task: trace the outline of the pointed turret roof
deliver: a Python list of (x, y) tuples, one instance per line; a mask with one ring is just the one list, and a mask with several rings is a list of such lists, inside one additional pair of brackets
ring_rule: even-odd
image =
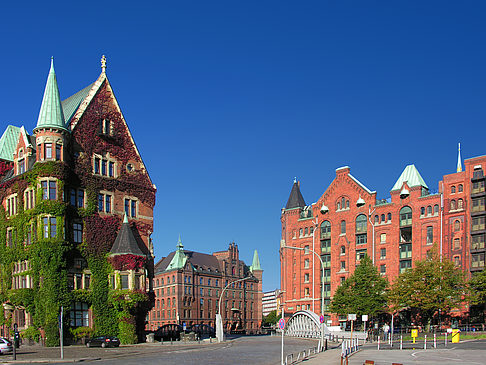
[(51, 58), (51, 66), (47, 80), (43, 98), (39, 114), (37, 125), (34, 130), (38, 128), (51, 127), (67, 130), (65, 126), (65, 122), (56, 76), (54, 69), (53, 58)]
[(300, 185), (296, 178), (294, 181), (294, 183), (285, 209), (291, 209), (299, 207), (303, 207), (306, 206), (304, 199), (300, 191)]
[(125, 214), (123, 223), (120, 230), (110, 251), (110, 255), (118, 255), (129, 254), (141, 256), (145, 256), (140, 249), (133, 233), (131, 229), (126, 215)]
[(407, 183), (410, 188), (417, 186), (421, 186), (428, 189), (427, 185), (416, 168), (414, 164), (406, 166), (406, 167), (394, 185), (391, 191), (398, 190), (402, 188), (403, 183)]
[(256, 249), (254, 251), (252, 266), (251, 264), (250, 271), (252, 272), (255, 270), (262, 270), (260, 264), (258, 253)]
[(461, 146), (459, 142), (458, 147), (458, 153), (457, 168), (457, 172), (462, 172), (462, 165), (461, 150)]
[(184, 252), (183, 244), (182, 243), (181, 237), (179, 234), (179, 237), (177, 245), (177, 249), (174, 254), (171, 261), (168, 265), (166, 269), (167, 270), (180, 269), (184, 267), (186, 263), (187, 259), (187, 257)]

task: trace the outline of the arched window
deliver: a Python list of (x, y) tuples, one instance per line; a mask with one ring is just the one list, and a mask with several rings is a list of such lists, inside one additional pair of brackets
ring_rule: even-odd
[(458, 188), (458, 192), (463, 192), (463, 185), (461, 184), (459, 184)]
[(341, 234), (345, 234), (346, 232), (346, 222), (347, 221), (343, 220), (341, 222), (341, 231), (340, 229)]
[(308, 227), (305, 227), (305, 234), (304, 232), (305, 236), (308, 236), (309, 231), (308, 233)]
[(432, 208), (429, 204), (429, 206), (427, 206), (427, 215), (431, 215), (432, 213)]
[(451, 186), (451, 194), (455, 193), (456, 192), (456, 188), (453, 184), (453, 186)]
[(346, 200), (346, 209), (349, 209), (349, 200)]
[(337, 205), (337, 210), (338, 210), (342, 209), (340, 207), (340, 202), (338, 202)]
[(346, 249), (344, 245), (340, 247), (340, 253), (341, 255), (345, 255), (346, 251)]
[(407, 226), (412, 224), (412, 209), (408, 206), (404, 206), (400, 211), (400, 226)]
[(356, 233), (366, 233), (367, 231), (367, 219), (366, 215), (362, 214), (361, 214), (357, 216), (356, 221)]
[(304, 229), (300, 228), (299, 233), (299, 237), (303, 237), (303, 230)]
[(450, 205), (450, 210), (456, 210), (456, 202), (453, 198), (453, 200), (451, 200)]
[(330, 238), (331, 232), (331, 226), (330, 222), (326, 220), (321, 223), (321, 239), (328, 238)]
[(420, 215), (423, 216), (425, 215), (425, 207), (421, 207), (420, 213), (421, 211)]
[(436, 216), (439, 212), (439, 205), (435, 204), (437, 205), (434, 205), (434, 213)]
[(457, 208), (459, 209), (463, 209), (463, 199), (458, 199), (458, 203)]
[(381, 222), (384, 223), (386, 219), (386, 218), (385, 214), (382, 214), (381, 217)]
[(392, 218), (392, 214), (390, 213), (388, 213), (387, 216), (387, 221), (390, 222)]
[(378, 224), (379, 222), (379, 215), (375, 215), (374, 220), (375, 224)]
[(455, 220), (454, 223), (454, 231), (456, 232), (460, 230), (460, 227), (461, 225), (459, 220)]
[(344, 197), (342, 197), (341, 201), (341, 205), (344, 210), (346, 206), (346, 201)]

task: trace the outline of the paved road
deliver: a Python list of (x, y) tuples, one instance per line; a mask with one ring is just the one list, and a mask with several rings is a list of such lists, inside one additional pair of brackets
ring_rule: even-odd
[[(221, 364), (269, 365), (280, 364), (281, 352), (281, 336), (246, 336), (233, 339), (224, 343), (200, 343), (185, 343), (174, 342), (172, 345), (168, 343), (162, 344), (143, 344), (131, 346), (122, 346), (118, 348), (88, 348), (81, 346), (70, 346), (65, 348), (65, 361), (60, 361), (60, 348), (31, 347), (23, 346), (18, 351), (17, 362), (39, 363), (54, 360), (58, 363), (63, 364), (70, 363), (74, 360), (93, 363), (130, 365), (153, 364), (196, 364), (201, 365), (206, 364), (223, 365)], [(311, 339), (285, 338), (285, 354), (297, 353), (313, 347), (317, 345), (317, 341)], [(1, 363), (10, 362), (12, 355), (5, 355), (0, 358)]]
[(486, 340), (469, 340), (455, 344), (449, 343), (446, 348), (429, 349), (425, 350), (418, 346), (414, 349), (400, 350), (383, 349), (378, 351), (375, 344), (374, 346), (367, 345), (359, 352), (349, 358), (349, 365), (361, 365), (367, 360), (371, 360), (375, 361), (375, 365), (391, 365), (392, 363), (430, 365), (462, 364), (475, 365), (482, 365), (486, 364)]

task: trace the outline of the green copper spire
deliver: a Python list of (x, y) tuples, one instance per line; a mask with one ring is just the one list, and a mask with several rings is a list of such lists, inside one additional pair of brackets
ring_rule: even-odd
[(260, 264), (258, 253), (256, 249), (255, 249), (254, 253), (253, 260), (250, 270), (253, 272), (255, 270), (262, 270)]
[(187, 260), (187, 256), (185, 255), (181, 238), (180, 234), (179, 237), (177, 245), (177, 249), (174, 253), (174, 255), (171, 261), (167, 267), (167, 270), (180, 269), (182, 269), (185, 265)]
[(65, 121), (62, 107), (60, 97), (56, 76), (54, 69), (53, 58), (51, 58), (51, 65), (47, 81), (41, 106), (36, 128), (52, 127), (67, 130), (65, 126)]

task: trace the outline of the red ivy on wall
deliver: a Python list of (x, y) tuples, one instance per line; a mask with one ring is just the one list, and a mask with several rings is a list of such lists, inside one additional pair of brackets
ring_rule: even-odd
[(87, 250), (89, 254), (93, 254), (96, 256), (100, 256), (109, 252), (120, 228), (121, 220), (118, 216), (112, 216), (102, 217), (97, 213), (85, 218), (86, 230), (86, 240)]
[(128, 270), (134, 270), (144, 268), (146, 260), (145, 257), (131, 254), (126, 254), (124, 255), (118, 255), (110, 257), (109, 256), (109, 260), (113, 268), (113, 269), (121, 271)]

